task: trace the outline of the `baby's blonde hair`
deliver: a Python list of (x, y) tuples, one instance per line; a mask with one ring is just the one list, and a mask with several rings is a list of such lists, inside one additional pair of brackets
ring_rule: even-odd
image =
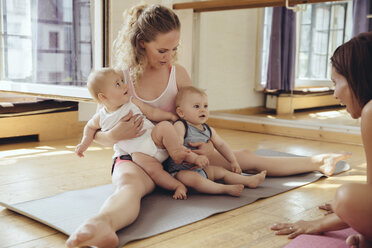
[(105, 79), (108, 75), (116, 73), (115, 69), (109, 68), (100, 68), (102, 69), (93, 70), (89, 75), (87, 79), (87, 87), (91, 95), (94, 99), (96, 102), (101, 103), (98, 97), (98, 94), (103, 92), (104, 91), (105, 83)]
[[(124, 23), (115, 40), (113, 46), (115, 58), (115, 67), (119, 69), (128, 68), (132, 82), (137, 83), (142, 75), (145, 68), (148, 62), (146, 56), (145, 49), (140, 46), (140, 41), (149, 42), (154, 41), (158, 34), (165, 34), (174, 30), (180, 31), (180, 22), (176, 14), (170, 9), (161, 5), (156, 4), (154, 5), (148, 5), (144, 4), (135, 6), (125, 11), (123, 15), (124, 19)], [(176, 56), (174, 56), (174, 61), (171, 61), (172, 64), (176, 60)]]
[(201, 89), (193, 86), (186, 86), (181, 88), (180, 88), (176, 96), (175, 102), (176, 106), (176, 108), (181, 106), (180, 105), (185, 96), (190, 94), (193, 93), (199, 94), (204, 96), (208, 96), (207, 95), (204, 90)]

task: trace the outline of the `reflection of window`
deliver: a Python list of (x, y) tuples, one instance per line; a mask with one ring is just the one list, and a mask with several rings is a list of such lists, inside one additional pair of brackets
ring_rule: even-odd
[(271, 32), (271, 24), (273, 8), (265, 8), (264, 19), (263, 37), (262, 54), (261, 56), (262, 60), (262, 67), (260, 68), (266, 68), (261, 70), (261, 82), (266, 82), (267, 76), (267, 70), (269, 53), (269, 49)]
[(5, 80), (13, 82), (18, 82), (71, 85), (80, 86), (85, 85), (86, 78), (92, 67), (92, 46), (91, 42), (90, 5), (90, 0), (45, 0), (41, 1), (33, 0), (0, 0), (0, 80)]
[(350, 30), (347, 25), (351, 25), (351, 14), (349, 19), (347, 15), (348, 8), (352, 8), (350, 3), (342, 2), (343, 3), (319, 4), (309, 5), (306, 11), (300, 14), (301, 17), (299, 22), (300, 28), (300, 39), (298, 51), (297, 70), (297, 74), (298, 78), (309, 79), (325, 79), (330, 77), (330, 67), (329, 60), (336, 48), (350, 38)]
[(58, 49), (59, 47), (59, 45), (58, 32), (49, 32), (49, 48), (52, 49)]
[(59, 72), (49, 72), (48, 78), (49, 76), (49, 81), (53, 81), (57, 82), (61, 81), (62, 77), (63, 74)]
[[(351, 34), (352, 14), (352, 1), (345, 1), (343, 2), (333, 2), (314, 4), (308, 4), (305, 11), (297, 12), (296, 21), (297, 19), (297, 35), (296, 82), (296, 86), (315, 85), (329, 85), (330, 73), (330, 65), (329, 60), (335, 49), (350, 38)], [(271, 21), (265, 21), (263, 50), (262, 57), (262, 83), (265, 84), (267, 71), (267, 59), (268, 55), (266, 51), (268, 50), (270, 37), (269, 32), (271, 24)], [(265, 18), (272, 15), (269, 11), (270, 8), (265, 8)]]

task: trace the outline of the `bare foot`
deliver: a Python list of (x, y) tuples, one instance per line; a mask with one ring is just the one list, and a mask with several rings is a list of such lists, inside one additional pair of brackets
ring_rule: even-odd
[(171, 149), (173, 150), (168, 149), (168, 152), (170, 156), (174, 161), (175, 163), (179, 164), (186, 159), (186, 158), (190, 152), (191, 151), (187, 148), (183, 146), (178, 147), (180, 148)]
[(250, 188), (255, 188), (265, 179), (267, 172), (266, 170), (265, 170), (255, 175), (249, 176), (245, 176), (246, 178), (246, 183), (244, 185)]
[(181, 185), (177, 187), (173, 196), (174, 199), (178, 200), (182, 200), (187, 199), (187, 188), (183, 185)]
[(352, 235), (351, 235), (346, 239), (346, 243), (349, 247), (354, 248), (371, 248), (372, 246), (372, 241), (369, 240), (364, 237), (363, 235), (359, 234), (354, 234)]
[(240, 196), (244, 188), (244, 185), (240, 184), (235, 184), (237, 185), (225, 185), (225, 193), (230, 195), (233, 196), (238, 196), (236, 197)]
[(88, 220), (83, 224), (70, 236), (66, 242), (66, 246), (70, 248), (75, 247), (91, 246), (103, 248), (112, 248), (117, 247), (119, 240), (115, 232), (112, 228), (107, 222), (103, 220), (98, 217), (95, 217)]
[(319, 164), (319, 171), (323, 173), (324, 175), (328, 177), (332, 175), (333, 175), (334, 171), (335, 171), (336, 163), (341, 160), (344, 160), (350, 157), (351, 157), (352, 153), (347, 152), (343, 152), (341, 153), (333, 153), (316, 155), (312, 157), (313, 161), (314, 162), (318, 164)]

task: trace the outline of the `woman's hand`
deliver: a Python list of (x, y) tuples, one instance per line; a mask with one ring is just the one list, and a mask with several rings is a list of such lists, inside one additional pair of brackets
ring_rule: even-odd
[(144, 117), (138, 114), (134, 116), (132, 112), (131, 112), (127, 114), (129, 115), (124, 116), (109, 132), (110, 137), (117, 142), (117, 141), (130, 139), (138, 137), (144, 134), (146, 130), (142, 130), (143, 124), (143, 119)]
[(320, 225), (320, 221), (319, 220), (309, 221), (305, 221), (301, 220), (293, 223), (278, 223), (271, 226), (271, 230), (275, 230), (275, 234), (278, 235), (288, 235), (288, 239), (292, 239), (296, 237), (301, 234), (318, 234), (322, 233), (319, 230)]
[(332, 205), (327, 203), (326, 204), (318, 206), (319, 209), (327, 211), (326, 212), (324, 215), (327, 215), (333, 213)]
[(103, 132), (101, 131), (97, 132), (94, 138), (96, 142), (106, 146), (111, 146), (121, 140), (130, 139), (138, 137), (144, 134), (146, 130), (142, 130), (143, 124), (143, 117), (139, 115), (134, 115), (130, 112), (125, 116), (109, 131)]
[(192, 142), (194, 143), (189, 142), (188, 144), (192, 147), (197, 148), (196, 150), (191, 150), (194, 152), (199, 155), (203, 155), (207, 156), (211, 155), (214, 151), (214, 147), (212, 142), (210, 141), (206, 142), (208, 143), (200, 142)]

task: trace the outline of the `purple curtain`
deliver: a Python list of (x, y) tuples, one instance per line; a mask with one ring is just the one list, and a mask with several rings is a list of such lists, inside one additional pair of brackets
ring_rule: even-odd
[(296, 24), (295, 13), (291, 10), (289, 10), (284, 7), (273, 7), (272, 27), (268, 63), (268, 70), (266, 86), (267, 89), (275, 89), (289, 91), (294, 88), (295, 74), (296, 41)]
[(367, 15), (372, 13), (372, 7), (371, 0), (354, 0), (353, 3), (353, 25), (352, 36), (355, 36), (363, 32), (372, 31), (372, 19), (367, 19)]

